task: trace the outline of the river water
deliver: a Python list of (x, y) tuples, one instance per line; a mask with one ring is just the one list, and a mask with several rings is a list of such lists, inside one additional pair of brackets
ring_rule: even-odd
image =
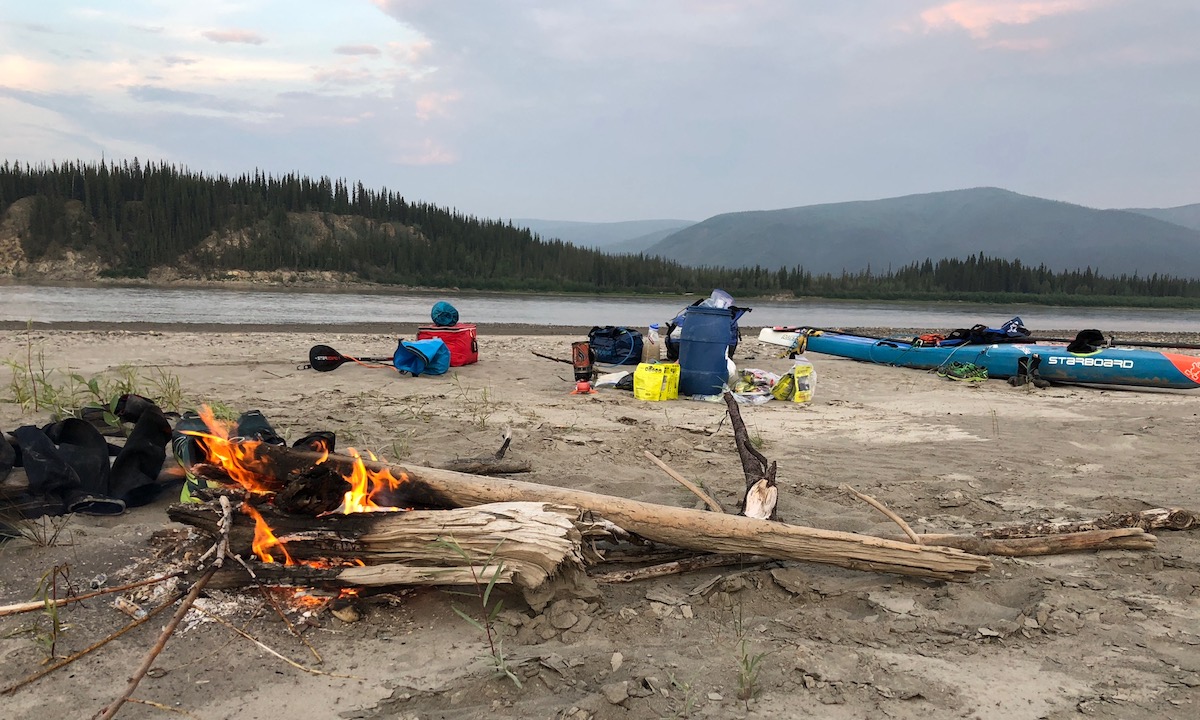
[[(669, 320), (697, 297), (636, 298), (498, 294), (461, 292), (425, 293), (315, 292), (210, 288), (83, 287), (0, 285), (0, 322), (75, 323), (112, 323), (302, 325), (327, 326), (384, 323), (408, 324), (429, 322), (432, 303), (445, 299), (459, 309), (462, 321), (482, 324), (513, 323), (546, 326), (624, 325), (639, 327)], [(893, 303), (814, 300), (781, 301), (747, 300), (739, 304), (754, 308), (740, 323), (745, 327), (796, 325), (819, 327), (925, 328), (944, 331), (980, 323), (995, 327), (1016, 315), (1033, 331), (1096, 329), (1107, 331), (1194, 332), (1200, 329), (1200, 310), (1105, 308), (1073, 308), (965, 303)]]

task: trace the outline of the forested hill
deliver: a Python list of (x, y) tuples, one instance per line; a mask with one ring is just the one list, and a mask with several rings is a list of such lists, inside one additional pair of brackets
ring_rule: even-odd
[(229, 279), (249, 273), (274, 279), (315, 274), (332, 282), (364, 281), (403, 286), (546, 292), (706, 294), (720, 287), (739, 297), (775, 295), (897, 299), (968, 299), (997, 302), (1041, 302), (1079, 304), (1194, 305), (1200, 303), (1200, 280), (1183, 280), (1168, 274), (1100, 276), (1093, 268), (1060, 272), (980, 252), (965, 258), (922, 259), (882, 272), (882, 261), (872, 271), (815, 273), (805, 264), (776, 262), (734, 269), (717, 268), (717, 257), (692, 267), (676, 260), (638, 255), (610, 255), (557, 240), (546, 240), (509, 222), (482, 219), (428, 203), (410, 201), (397, 192), (322, 177), (243, 175), (235, 178), (200, 174), (163, 163), (30, 164), (0, 164), (0, 278), (79, 280), (140, 278)]
[(5, 163), (0, 169), (0, 270), (14, 275), (70, 263), (94, 268), (102, 276), (140, 278), (157, 268), (177, 268), (186, 275), (220, 278), (225, 271), (318, 271), (348, 275), (364, 281), (411, 286), (594, 292), (705, 292), (721, 286), (766, 292), (777, 290), (776, 277), (760, 270), (726, 271), (685, 267), (672, 261), (608, 255), (555, 240), (543, 241), (509, 223), (482, 219), (423, 202), (411, 202), (397, 192), (322, 178), (256, 174), (237, 177), (207, 176), (167, 165), (133, 162), (117, 164), (62, 164), (32, 167)]
[(688, 264), (708, 263), (732, 267), (800, 264), (816, 273), (831, 273), (888, 270), (928, 258), (965, 258), (981, 253), (1060, 271), (1090, 268), (1106, 275), (1165, 273), (1200, 279), (1200, 231), (1180, 224), (1188, 208), (1154, 218), (1144, 211), (1100, 210), (1019, 194), (996, 188), (976, 188), (876, 200), (814, 205), (779, 210), (722, 214), (683, 229), (646, 250)]

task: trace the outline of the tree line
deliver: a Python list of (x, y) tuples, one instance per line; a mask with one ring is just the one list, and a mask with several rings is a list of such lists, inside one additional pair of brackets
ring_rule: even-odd
[(0, 168), (0, 218), (19, 200), (28, 207), (27, 222), (17, 224), (21, 247), (29, 260), (52, 259), (67, 250), (93, 254), (107, 263), (106, 276), (137, 278), (160, 266), (204, 268), (218, 273), (233, 270), (333, 271), (355, 275), (365, 281), (399, 285), (544, 292), (705, 293), (718, 286), (738, 296), (782, 295), (874, 299), (961, 299), (1002, 302), (1045, 302), (1065, 304), (1200, 305), (1200, 281), (1156, 275), (1107, 277), (1090, 270), (1057, 271), (981, 254), (963, 259), (924, 260), (896, 270), (814, 275), (803, 268), (730, 268), (685, 266), (666, 258), (646, 255), (613, 255), (538, 236), (509, 222), (479, 218), (453, 209), (410, 200), (389, 188), (373, 189), (339, 179), (268, 175), (260, 171), (235, 177), (208, 175), (165, 163), (123, 162), (27, 164), (5, 162)]

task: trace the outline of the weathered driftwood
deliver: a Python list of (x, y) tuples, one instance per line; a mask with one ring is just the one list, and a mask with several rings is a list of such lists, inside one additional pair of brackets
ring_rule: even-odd
[(526, 473), (532, 471), (532, 465), (530, 461), (501, 460), (485, 457), (453, 459), (442, 464), (441, 468), (453, 471), (481, 475), (496, 475)]
[(1012, 526), (1008, 526), (983, 530), (973, 533), (976, 537), (998, 539), (1032, 537), (1097, 530), (1128, 528), (1140, 528), (1148, 532), (1159, 529), (1178, 530), (1187, 530), (1195, 528), (1199, 522), (1197, 513), (1179, 508), (1155, 508), (1140, 511), (1124, 512), (1116, 512), (1088, 521), (1062, 522), (1035, 522)]
[(1149, 550), (1155, 548), (1158, 539), (1140, 528), (1118, 528), (1107, 530), (1095, 530), (1034, 537), (1002, 538), (987, 538), (974, 535), (939, 534), (922, 534), (918, 536), (923, 544), (956, 548), (979, 555), (1022, 557), (1105, 550)]
[(591, 574), (590, 578), (601, 583), (626, 583), (711, 568), (735, 565), (759, 565), (776, 561), (769, 557), (740, 554), (706, 554), (634, 569)]
[[(488, 582), (502, 564), (500, 583), (511, 583), (523, 589), (534, 589), (556, 572), (582, 568), (581, 529), (575, 524), (578, 510), (539, 502), (506, 502), (452, 510), (382, 512), (324, 516), (319, 518), (264, 512), (264, 518), (282, 547), (267, 548), (277, 560), (283, 560), (283, 550), (295, 561), (325, 561), (334, 565), (360, 561), (367, 565), (320, 570), (300, 565), (262, 571), (276, 581), (292, 578), (294, 582), (319, 586), (435, 585), (471, 584), (476, 576)], [(169, 518), (216, 535), (221, 512), (212, 503), (172, 505), (168, 510)], [(235, 513), (229, 550), (249, 558), (255, 533), (255, 522), (244, 513)], [(242, 585), (252, 581), (236, 569), (221, 576), (218, 586), (240, 576)]]
[(497, 475), (530, 472), (533, 465), (528, 461), (508, 461), (504, 459), (512, 439), (511, 430), (507, 428), (503, 434), (503, 442), (499, 449), (492, 454), (468, 458), (459, 458), (443, 463), (440, 467), (447, 470), (480, 475)]
[(777, 519), (777, 510), (779, 495), (777, 483), (777, 463), (773, 461), (768, 462), (765, 456), (756, 449), (750, 439), (737, 402), (733, 394), (727, 391), (724, 396), (735, 439), (735, 444), (743, 469), (745, 480), (745, 491), (739, 509), (739, 513), (748, 517), (773, 520)]
[[(853, 569), (961, 581), (991, 567), (989, 560), (951, 548), (918, 546), (873, 537), (647, 503), (589, 492), (499, 478), (489, 478), (426, 467), (389, 465), (373, 461), (363, 463), (370, 472), (388, 471), (402, 482), (392, 498), (396, 504), (408, 507), (466, 507), (501, 502), (545, 502), (576, 507), (596, 514), (630, 532), (657, 542), (707, 552), (756, 554), (783, 560), (796, 560), (830, 564)], [(291, 472), (310, 467), (322, 456), (313, 453), (260, 444), (243, 451), (256, 457), (273, 475), (265, 483), (281, 488)], [(355, 459), (331, 454), (325, 462), (339, 473), (350, 473)]]

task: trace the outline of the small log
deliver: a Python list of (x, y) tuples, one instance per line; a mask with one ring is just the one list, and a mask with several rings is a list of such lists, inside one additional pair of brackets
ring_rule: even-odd
[(1093, 520), (1068, 522), (1035, 522), (1013, 526), (1008, 526), (983, 530), (973, 533), (976, 537), (998, 539), (1032, 537), (1097, 530), (1127, 528), (1140, 528), (1148, 532), (1156, 529), (1188, 530), (1198, 526), (1197, 513), (1178, 508), (1154, 508), (1149, 510), (1111, 513)]
[(1157, 538), (1139, 528), (1119, 528), (1107, 530), (1096, 530), (1035, 537), (1005, 538), (986, 538), (973, 535), (938, 534), (919, 534), (920, 541), (927, 545), (956, 548), (975, 554), (1014, 557), (1023, 557), (1104, 550), (1149, 550), (1156, 547)]
[(504, 461), (505, 456), (510, 446), (512, 438), (511, 429), (506, 428), (502, 436), (503, 441), (500, 447), (493, 454), (489, 455), (451, 460), (441, 466), (442, 469), (478, 475), (495, 475), (530, 472), (533, 465), (527, 461)]
[[(395, 495), (402, 506), (465, 507), (502, 502), (543, 502), (574, 507), (593, 512), (625, 530), (657, 542), (700, 551), (757, 554), (777, 559), (816, 562), (854, 569), (965, 582), (975, 573), (992, 568), (989, 560), (947, 547), (921, 547), (857, 534), (812, 528), (733, 515), (671, 507), (572, 489), (499, 478), (489, 478), (426, 467), (390, 465), (374, 461), (361, 461), (370, 472), (386, 471), (402, 482)], [(309, 467), (323, 457), (311, 452), (260, 444), (252, 452), (266, 461), (262, 464), (286, 478), (290, 469)], [(332, 454), (325, 461), (344, 475), (351, 472), (355, 459)], [(272, 479), (267, 482), (282, 486), (283, 480)]]
[(527, 461), (499, 460), (487, 457), (477, 457), (451, 460), (442, 465), (440, 469), (478, 475), (499, 475), (531, 472), (532, 468), (531, 462)]

